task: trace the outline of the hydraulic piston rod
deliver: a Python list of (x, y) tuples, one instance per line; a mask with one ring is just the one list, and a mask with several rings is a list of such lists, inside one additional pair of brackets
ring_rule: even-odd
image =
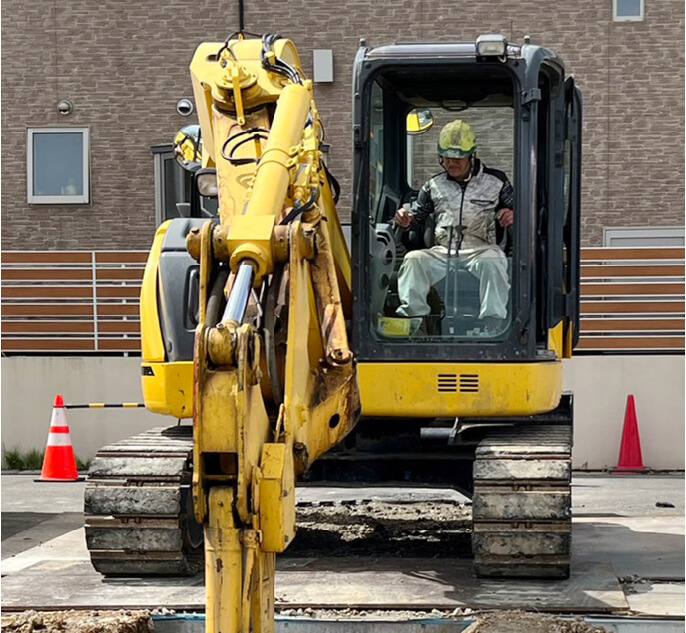
[(248, 262), (244, 262), (240, 266), (223, 315), (222, 321), (227, 321), (232, 322), (238, 325), (242, 324), (247, 307), (253, 283), (255, 272), (252, 264)]

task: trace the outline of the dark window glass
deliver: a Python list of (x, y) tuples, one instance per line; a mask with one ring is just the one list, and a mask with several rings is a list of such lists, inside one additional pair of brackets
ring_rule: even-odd
[(84, 194), (83, 171), (84, 171), (83, 136), (82, 132), (33, 132), (33, 196), (75, 196)]

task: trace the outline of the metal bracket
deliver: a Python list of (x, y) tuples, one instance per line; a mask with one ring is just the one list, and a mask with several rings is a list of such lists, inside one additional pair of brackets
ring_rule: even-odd
[(533, 88), (535, 89), (527, 90), (522, 92), (522, 105), (526, 105), (533, 101), (541, 101), (541, 90), (537, 88)]

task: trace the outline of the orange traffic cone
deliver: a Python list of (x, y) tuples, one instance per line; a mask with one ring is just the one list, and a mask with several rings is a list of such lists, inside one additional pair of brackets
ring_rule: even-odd
[(642, 453), (636, 411), (634, 397), (633, 395), (628, 395), (619, 459), (618, 464), (613, 470), (613, 472), (645, 472), (648, 470), (644, 465), (642, 459)]
[(79, 477), (66, 419), (66, 411), (62, 395), (56, 395), (51, 419), (46, 451), (44, 458), (41, 476), (37, 481), (78, 481)]

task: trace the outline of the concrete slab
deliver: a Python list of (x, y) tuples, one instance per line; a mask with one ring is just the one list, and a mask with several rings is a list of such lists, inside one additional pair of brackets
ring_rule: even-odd
[(631, 585), (625, 592), (626, 598), (632, 611), (648, 616), (653, 615), (676, 617), (682, 617), (686, 616), (685, 601), (686, 597), (683, 583), (642, 582)]
[[(581, 591), (580, 603), (600, 600), (593, 593), (607, 591), (612, 597), (618, 588), (593, 579), (593, 564), (597, 563), (612, 576), (638, 576), (651, 582), (636, 585), (640, 590), (629, 594), (627, 605), (646, 615), (678, 617), (683, 615), (684, 594), (683, 583), (671, 584), (655, 580), (684, 579), (684, 477), (660, 476), (616, 477), (583, 474), (573, 477), (573, 567), (592, 574), (584, 577), (587, 587), (569, 588)], [(67, 590), (61, 605), (69, 606), (99, 606), (104, 599), (132, 607), (144, 600), (157, 607), (191, 602), (197, 610), (204, 606), (202, 579), (133, 580), (105, 580), (90, 568), (82, 529), (73, 529), (81, 523), (84, 483), (35, 483), (35, 475), (2, 475), (2, 602), (5, 607), (42, 599)], [(472, 577), (469, 559), (448, 563), (441, 559), (432, 559), (428, 567), (393, 577), (392, 587), (411, 591), (423, 599), (458, 600), (466, 598), (476, 605), (499, 599), (499, 593), (512, 593), (512, 587), (500, 588), (495, 585), (473, 585), (470, 594), (462, 580)], [(299, 501), (306, 503), (369, 499), (402, 502), (451, 499), (462, 500), (459, 493), (439, 489), (359, 488), (301, 488), (297, 492)], [(297, 562), (293, 557), (280, 559), (276, 594), (289, 600), (289, 593), (277, 594), (282, 586), (288, 592), (291, 580), (305, 583), (315, 559)], [(368, 573), (372, 591), (384, 592), (375, 575), (392, 558), (373, 563), (359, 557), (345, 562)], [(355, 584), (340, 572), (342, 559), (332, 560), (326, 581), (321, 579), (316, 590), (331, 595), (331, 582)], [(547, 589), (524, 589), (515, 596), (529, 609), (551, 591)], [(673, 504), (674, 508), (654, 506), (659, 501)]]
[[(459, 560), (333, 559), (281, 559), (278, 565), (276, 579), (276, 603), (279, 608), (344, 608), (354, 604), (358, 608), (402, 608), (432, 609), (465, 607), (474, 608), (524, 608), (576, 613), (625, 611), (629, 606), (610, 565), (580, 564), (567, 581), (519, 581), (481, 580), (473, 577), (470, 561)], [(88, 562), (64, 559), (56, 559), (38, 563), (2, 579), (2, 609), (28, 608), (41, 609), (88, 608), (153, 608), (161, 606), (178, 610), (196, 610), (204, 608), (205, 594), (202, 577), (155, 579), (105, 579), (94, 571)]]
[(2, 559), (2, 577), (20, 572), (33, 566), (48, 562), (82, 562), (90, 564), (85, 539), (85, 531), (83, 527), (66, 533), (38, 546), (22, 552), (14, 556)]
[(364, 609), (387, 608), (400, 608), (404, 605), (425, 609), (458, 608), (456, 607), (543, 610), (566, 612), (610, 612), (625, 610), (628, 606), (610, 565), (588, 563), (575, 567), (569, 580), (554, 581), (536, 580), (488, 580), (474, 578), (471, 561), (452, 559), (430, 560), (420, 559), (361, 559), (319, 559), (285, 559), (281, 562), (277, 576), (276, 599), (278, 604), (301, 607), (324, 608), (344, 608), (352, 604)]
[(63, 513), (59, 514), (12, 512), (2, 514), (1, 530), (2, 534), (2, 560), (41, 545), (65, 533), (82, 527), (84, 523), (83, 513)]
[[(572, 509), (574, 517), (595, 516), (685, 516), (684, 475), (668, 474), (627, 474), (617, 475), (578, 473), (573, 473), (572, 482)], [(656, 504), (669, 504), (673, 507), (666, 507)]]
[(54, 514), (68, 512), (83, 512), (85, 481), (69, 482), (39, 482), (35, 481), (40, 475), (40, 471), (10, 474), (2, 473), (1, 481), (2, 493), (1, 506), (3, 514), (7, 512), (33, 512)]
[(666, 517), (641, 517), (583, 518), (573, 519), (573, 559), (572, 564), (595, 560), (603, 560), (613, 564), (618, 576), (637, 576), (648, 579), (684, 579), (684, 517), (670, 516)]

